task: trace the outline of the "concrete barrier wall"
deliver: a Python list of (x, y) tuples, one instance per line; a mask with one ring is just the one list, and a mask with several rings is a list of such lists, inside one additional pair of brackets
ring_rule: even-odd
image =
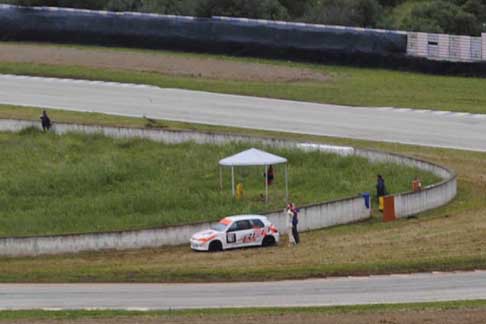
[(446, 203), (454, 199), (457, 193), (457, 181), (455, 176), (453, 178), (436, 185), (425, 187), (422, 191), (414, 193), (406, 193), (395, 195), (395, 215), (399, 218), (405, 218), (411, 216), (442, 206)]
[[(143, 138), (163, 143), (174, 144), (191, 141), (200, 144), (221, 144), (232, 142), (257, 143), (276, 147), (288, 147), (292, 146), (297, 147), (298, 143), (292, 143), (288, 141), (270, 138), (260, 138), (240, 135), (226, 134), (218, 134), (206, 132), (182, 131), (162, 130), (135, 128), (113, 127), (86, 125), (59, 123), (54, 123), (53, 128), (50, 130), (60, 135), (72, 132), (78, 132), (86, 134), (102, 134), (109, 137), (116, 138)], [(17, 132), (30, 127), (41, 129), (40, 125), (40, 121), (10, 120), (0, 119), (0, 131), (6, 131)]]
[[(201, 223), (133, 231), (127, 231), (63, 235), (10, 238), (0, 238), (0, 256), (33, 256), (51, 254), (76, 253), (83, 251), (96, 251), (113, 249), (122, 250), (188, 244), (191, 236), (196, 232), (210, 228), (211, 222)], [(301, 207), (300, 214), (299, 231), (306, 231), (324, 228), (342, 224), (347, 224), (364, 220), (370, 217), (370, 209), (366, 208), (362, 197), (355, 197), (343, 200)], [(287, 233), (286, 216), (282, 211), (265, 214), (272, 223), (276, 225), (282, 235)]]
[[(363, 197), (357, 196), (340, 200), (305, 206), (299, 206), (300, 211), (299, 216), (299, 231), (306, 231), (320, 229), (345, 224), (353, 223), (368, 219), (371, 215), (371, 210), (365, 206), (365, 201)], [(275, 224), (281, 233), (286, 234), (287, 232), (286, 215), (283, 211), (265, 214), (273, 224)]]
[(403, 165), (420, 169), (425, 171), (430, 172), (439, 177), (443, 179), (450, 179), (455, 176), (455, 173), (450, 170), (446, 168), (433, 163), (414, 158), (392, 153), (370, 150), (359, 149), (355, 149), (355, 155), (363, 157), (373, 162), (382, 162)]
[[(406, 193), (397, 195), (395, 204), (398, 216), (404, 217), (416, 214), (445, 204), (455, 197), (456, 191), (456, 180), (454, 172), (435, 164), (391, 153), (320, 144), (299, 143), (290, 141), (235, 135), (185, 131), (137, 129), (68, 124), (54, 124), (52, 131), (62, 135), (68, 132), (78, 132), (90, 134), (98, 133), (117, 138), (127, 138), (138, 137), (168, 143), (179, 143), (189, 141), (210, 144), (221, 144), (231, 142), (257, 143), (270, 146), (323, 151), (345, 156), (354, 154), (365, 158), (372, 162), (386, 162), (402, 164), (431, 172), (444, 179), (441, 183), (428, 187), (418, 193)], [(170, 245), (187, 244), (191, 235), (195, 232), (209, 227), (209, 222), (144, 230), (104, 233), (96, 233), (18, 238), (0, 238), (0, 256), (19, 256), (68, 253), (114, 249), (130, 249)], [(367, 208), (363, 197), (351, 197), (345, 199), (300, 207), (300, 215), (299, 230), (305, 231), (318, 229), (365, 220), (371, 216), (371, 210)], [(8, 131), (17, 132), (29, 127), (39, 128), (39, 121), (0, 120), (0, 131)], [(286, 232), (286, 217), (282, 210), (265, 214), (279, 229), (282, 234)]]
[(108, 233), (90, 233), (84, 234), (62, 235), (10, 238), (0, 238), (0, 256), (32, 256), (52, 254), (75, 253), (83, 251), (97, 251), (111, 249), (122, 250), (131, 249), (156, 247), (188, 243), (190, 238), (193, 233), (206, 229), (210, 226), (210, 223), (200, 223), (187, 225), (132, 231), (124, 231)]

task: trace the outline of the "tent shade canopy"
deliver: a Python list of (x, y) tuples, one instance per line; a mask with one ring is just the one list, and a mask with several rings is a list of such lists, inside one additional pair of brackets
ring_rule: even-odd
[(265, 166), (278, 164), (287, 163), (287, 159), (270, 153), (253, 148), (247, 150), (221, 160), (218, 162), (222, 166)]

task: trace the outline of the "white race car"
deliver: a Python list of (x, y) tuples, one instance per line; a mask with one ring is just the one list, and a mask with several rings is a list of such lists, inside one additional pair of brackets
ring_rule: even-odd
[(279, 233), (277, 229), (265, 216), (255, 215), (241, 215), (223, 218), (219, 223), (212, 225), (210, 229), (196, 233), (192, 237), (190, 241), (192, 250), (201, 251), (219, 251), (227, 249), (254, 246), (270, 246), (279, 242)]

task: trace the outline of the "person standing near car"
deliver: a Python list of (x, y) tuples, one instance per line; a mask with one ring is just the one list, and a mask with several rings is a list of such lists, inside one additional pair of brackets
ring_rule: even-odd
[(288, 204), (286, 209), (285, 209), (287, 220), (287, 224), (288, 242), (288, 246), (290, 247), (296, 245), (296, 242), (293, 233), (293, 223), (294, 213), (292, 209), (292, 204)]
[(297, 226), (298, 226), (299, 218), (298, 214), (299, 210), (296, 207), (294, 203), (291, 204), (292, 218), (292, 234), (294, 238), (295, 242), (295, 244), (299, 244), (300, 242), (300, 238)]

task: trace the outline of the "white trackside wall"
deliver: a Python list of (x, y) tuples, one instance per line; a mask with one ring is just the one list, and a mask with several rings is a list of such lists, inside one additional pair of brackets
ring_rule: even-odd
[(412, 56), (423, 57), (428, 59), (465, 62), (477, 62), (486, 60), (486, 33), (483, 33), (481, 37), (429, 33), (413, 32), (408, 32), (407, 43), (407, 54)]
[(482, 60), (485, 61), (486, 61), (486, 33), (482, 33)]

